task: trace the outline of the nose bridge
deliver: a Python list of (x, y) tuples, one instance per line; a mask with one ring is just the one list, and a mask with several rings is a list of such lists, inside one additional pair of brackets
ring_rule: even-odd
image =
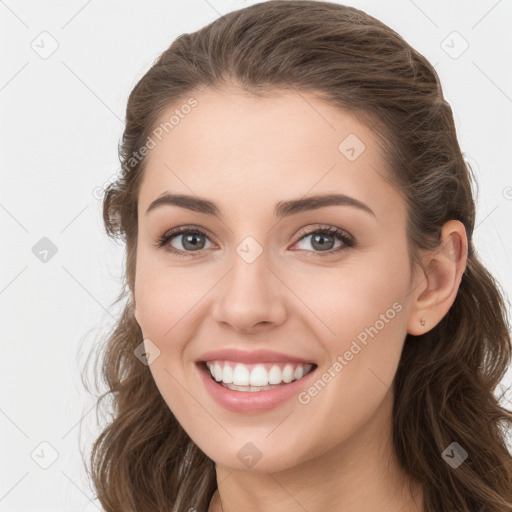
[(254, 287), (257, 288), (262, 284), (264, 289), (268, 283), (269, 272), (268, 268), (268, 249), (266, 250), (251, 236), (247, 236), (236, 248), (232, 260), (231, 284), (237, 287), (242, 286), (242, 289)]
[(228, 323), (237, 330), (250, 330), (254, 325), (262, 323), (280, 323), (284, 317), (285, 307), (283, 303), (282, 288), (270, 268), (269, 253), (253, 236), (246, 236), (236, 248), (230, 260), (230, 270), (223, 280), (215, 302), (214, 311), (214, 318), (218, 321)]
[(252, 299), (253, 304), (257, 301), (266, 301), (271, 300), (268, 288), (271, 285), (270, 280), (271, 273), (268, 268), (269, 263), (268, 252), (253, 236), (247, 236), (242, 241), (235, 249), (231, 262), (231, 271), (229, 276), (227, 276), (226, 293), (234, 294), (239, 300), (244, 301)]

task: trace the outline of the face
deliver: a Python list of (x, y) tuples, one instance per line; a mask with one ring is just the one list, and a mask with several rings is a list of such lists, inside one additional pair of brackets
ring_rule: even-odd
[[(229, 468), (274, 471), (289, 468), (347, 445), (370, 423), (391, 421), (380, 413), (387, 403), (407, 329), (410, 306), (410, 280), (406, 233), (406, 203), (384, 177), (386, 173), (375, 135), (353, 116), (340, 111), (307, 94), (284, 93), (263, 99), (234, 90), (221, 92), (203, 91), (195, 97), (197, 102), (150, 151), (138, 201), (138, 240), (135, 288), (136, 316), (152, 359), (149, 368), (165, 401), (194, 442), (214, 461)], [(301, 360), (311, 372), (296, 380), (265, 391), (228, 390), (209, 375), (206, 361), (229, 382), (229, 365), (239, 379), (262, 385), (271, 373), (277, 381), (287, 381)], [(177, 203), (165, 198), (167, 194), (191, 196), (192, 201)], [(329, 203), (307, 199), (338, 194), (338, 199)], [(180, 105), (172, 105), (161, 119), (164, 123)], [(214, 203), (200, 204), (198, 198)]]

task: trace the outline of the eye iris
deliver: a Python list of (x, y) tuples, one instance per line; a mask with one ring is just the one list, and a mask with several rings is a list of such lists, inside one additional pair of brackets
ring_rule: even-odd
[(197, 243), (197, 239), (198, 237), (202, 237), (202, 235), (198, 233), (189, 233), (191, 234), (182, 235), (183, 239), (183, 247), (187, 248), (187, 244), (191, 242), (191, 247), (188, 247), (188, 249), (193, 250), (199, 250), (203, 248), (204, 246), (204, 237), (203, 240), (203, 244)]
[[(334, 240), (332, 235), (324, 234), (315, 234), (313, 235), (312, 236), (312, 246), (316, 249), (320, 249), (327, 250), (332, 249), (334, 242)], [(323, 238), (332, 238), (331, 243), (329, 247), (325, 247), (330, 244), (328, 243), (330, 242), (318, 242), (318, 238), (322, 239)], [(318, 246), (315, 245), (318, 243)]]

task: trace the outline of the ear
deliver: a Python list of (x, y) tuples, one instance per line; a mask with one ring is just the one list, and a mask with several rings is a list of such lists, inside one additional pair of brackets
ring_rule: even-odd
[(432, 329), (445, 316), (455, 300), (467, 262), (468, 242), (465, 227), (460, 221), (450, 220), (443, 225), (440, 245), (436, 250), (426, 251), (422, 256), (424, 269), (418, 269), (412, 293), (412, 306), (408, 324), (408, 333), (414, 335), (420, 335)]

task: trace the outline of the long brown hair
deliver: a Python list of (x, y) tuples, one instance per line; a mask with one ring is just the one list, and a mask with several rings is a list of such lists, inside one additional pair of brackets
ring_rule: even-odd
[[(129, 95), (124, 135), (119, 150), (122, 167), (117, 180), (104, 191), (103, 216), (107, 234), (126, 243), (126, 276), (117, 302), (124, 301), (124, 310), (101, 352), (101, 377), (107, 388), (98, 399), (98, 405), (108, 398), (112, 417), (93, 445), (89, 470), (101, 504), (107, 512), (206, 511), (217, 486), (214, 463), (193, 443), (164, 402), (148, 368), (133, 353), (142, 340), (142, 332), (134, 317), (133, 304), (137, 239), (137, 198), (146, 159), (133, 158), (147, 142), (164, 110), (204, 89), (234, 85), (252, 93), (272, 95), (275, 90), (307, 91), (366, 122), (379, 139), (394, 182), (408, 204), (408, 236), (411, 253), (417, 262), (418, 249), (438, 247), (442, 224), (453, 218), (464, 224), (469, 241), (468, 260), (455, 302), (440, 323), (424, 335), (407, 335), (394, 383), (393, 444), (399, 462), (408, 474), (423, 485), (425, 511), (512, 511), (512, 458), (506, 442), (512, 414), (494, 394), (510, 363), (511, 349), (504, 295), (496, 281), (479, 260), (472, 243), (475, 215), (472, 169), (465, 161), (458, 143), (451, 107), (445, 100), (437, 73), (427, 60), (384, 23), (354, 8), (328, 2), (273, 0), (230, 12), (194, 33), (180, 35), (143, 76)], [(468, 458), (455, 470), (440, 455), (454, 441), (467, 451)]]

